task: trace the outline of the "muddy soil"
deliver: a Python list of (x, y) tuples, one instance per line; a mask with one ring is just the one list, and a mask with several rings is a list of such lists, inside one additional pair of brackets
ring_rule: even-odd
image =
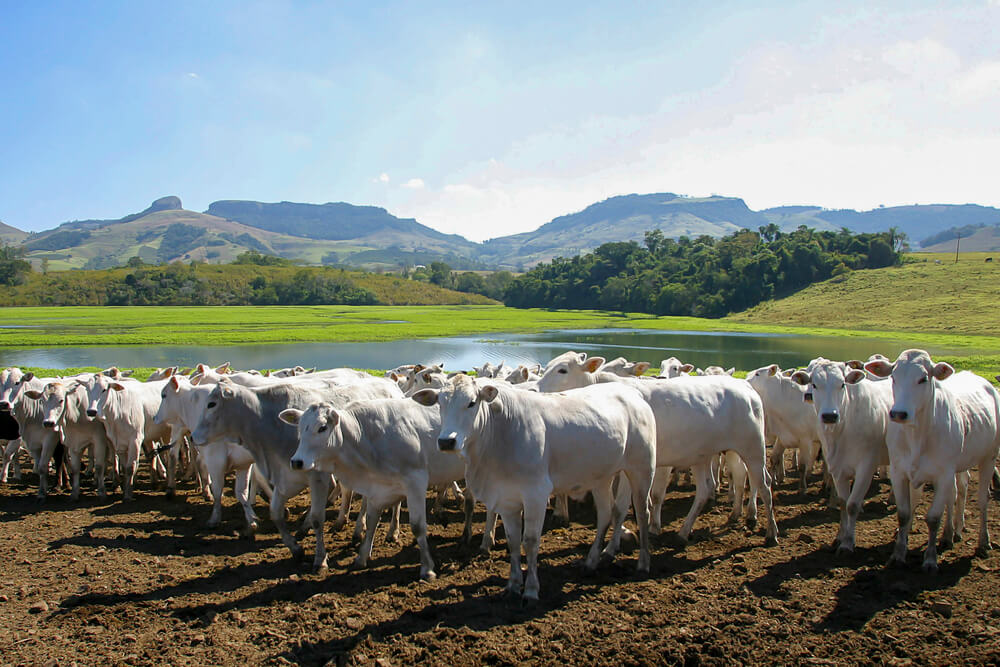
[[(1000, 551), (982, 559), (974, 556), (978, 511), (970, 504), (966, 539), (942, 556), (938, 575), (922, 574), (918, 563), (926, 529), (918, 512), (907, 568), (885, 569), (896, 522), (886, 482), (868, 500), (859, 525), (856, 554), (839, 557), (827, 548), (837, 532), (836, 515), (820, 498), (818, 482), (802, 495), (792, 478), (776, 490), (776, 510), (781, 537), (779, 546), (765, 549), (762, 530), (726, 529), (726, 498), (700, 519), (693, 543), (682, 551), (669, 546), (693, 496), (690, 488), (673, 489), (664, 510), (665, 534), (654, 539), (651, 575), (637, 576), (634, 555), (620, 557), (589, 577), (579, 568), (593, 534), (593, 511), (583, 504), (573, 505), (571, 527), (548, 530), (541, 541), (541, 603), (527, 608), (501, 595), (509, 567), (501, 528), (497, 548), (488, 559), (460, 543), (461, 513), (455, 505), (444, 512), (449, 524), (433, 523), (429, 534), (439, 576), (433, 583), (419, 582), (417, 553), (404, 524), (402, 546), (384, 543), (384, 522), (368, 570), (349, 569), (355, 551), (348, 529), (328, 536), (332, 566), (324, 576), (291, 561), (260, 503), (261, 532), (253, 545), (238, 535), (242, 514), (228, 495), (223, 527), (213, 532), (203, 528), (211, 507), (189, 486), (171, 500), (142, 480), (135, 503), (123, 504), (115, 493), (106, 504), (88, 494), (77, 504), (57, 492), (42, 507), (35, 504), (33, 475), (0, 489), (0, 660), (5, 664), (379, 664), (647, 664), (651, 663), (940, 664), (1000, 662)], [(1000, 511), (992, 500), (990, 528), (995, 540), (1000, 534)], [(293, 501), (294, 517), (306, 510), (305, 495)], [(484, 512), (479, 508), (476, 528), (481, 530)], [(312, 537), (304, 541), (311, 560)]]

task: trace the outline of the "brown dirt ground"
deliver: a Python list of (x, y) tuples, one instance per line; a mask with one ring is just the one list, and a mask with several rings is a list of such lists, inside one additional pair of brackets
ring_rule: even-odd
[[(836, 514), (820, 501), (817, 481), (806, 496), (796, 492), (794, 478), (778, 488), (776, 508), (782, 540), (777, 548), (763, 548), (763, 531), (725, 530), (725, 500), (701, 518), (694, 543), (681, 552), (666, 546), (691, 501), (691, 489), (673, 490), (664, 509), (665, 535), (654, 540), (652, 575), (636, 576), (634, 556), (622, 556), (588, 577), (578, 567), (592, 538), (593, 512), (583, 504), (573, 506), (573, 525), (543, 535), (541, 561), (542, 600), (533, 609), (511, 604), (501, 596), (508, 568), (503, 535), (490, 559), (476, 559), (474, 549), (458, 544), (462, 517), (455, 506), (448, 510), (449, 526), (431, 525), (431, 543), (440, 576), (434, 583), (419, 582), (416, 547), (384, 544), (384, 522), (368, 570), (348, 570), (355, 552), (347, 530), (328, 537), (332, 564), (326, 576), (311, 575), (307, 565), (292, 564), (260, 505), (262, 533), (253, 545), (236, 535), (242, 516), (228, 495), (223, 529), (203, 530), (210, 507), (189, 487), (170, 502), (143, 482), (134, 503), (99, 503), (89, 494), (77, 505), (58, 493), (39, 509), (33, 498), (33, 475), (0, 490), (0, 657), (3, 664), (379, 664), (616, 664), (853, 663), (890, 664), (999, 663), (1000, 655), (1000, 552), (981, 560), (973, 555), (978, 512), (969, 506), (971, 535), (942, 557), (938, 576), (921, 574), (917, 550), (927, 535), (919, 514), (907, 569), (884, 569), (896, 523), (885, 482), (868, 501), (858, 529), (858, 552), (840, 558), (826, 548), (836, 533)], [(1000, 513), (991, 500), (991, 532), (1000, 536)], [(306, 508), (305, 495), (293, 502), (296, 517)]]

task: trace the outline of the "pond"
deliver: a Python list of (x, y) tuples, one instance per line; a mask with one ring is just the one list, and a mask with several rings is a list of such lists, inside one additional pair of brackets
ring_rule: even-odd
[[(23, 366), (54, 368), (87, 366), (158, 367), (173, 365), (191, 366), (200, 362), (218, 364), (228, 360), (236, 368), (279, 368), (299, 364), (324, 368), (343, 366), (376, 369), (392, 368), (407, 363), (443, 363), (447, 369), (469, 369), (484, 362), (542, 363), (570, 349), (610, 358), (620, 356), (658, 366), (660, 361), (673, 355), (698, 367), (717, 365), (747, 370), (776, 362), (784, 368), (804, 365), (817, 356), (835, 359), (865, 359), (877, 351), (893, 359), (902, 350), (913, 346), (905, 341), (753, 333), (607, 329), (563, 330), (526, 334), (495, 334), (371, 343), (302, 343), (271, 345), (213, 346), (137, 346), (18, 348), (0, 349), (0, 367)], [(931, 354), (949, 353), (943, 349), (930, 349)]]

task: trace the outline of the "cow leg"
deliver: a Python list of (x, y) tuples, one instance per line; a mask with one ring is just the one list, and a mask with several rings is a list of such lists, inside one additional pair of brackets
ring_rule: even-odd
[(70, 500), (77, 501), (80, 495), (80, 475), (82, 464), (82, 451), (77, 447), (71, 447), (68, 453), (70, 474), (71, 478), (71, 491)]
[(662, 507), (669, 482), (676, 472), (673, 467), (666, 466), (656, 468), (652, 483), (650, 494), (650, 502), (651, 506), (650, 515), (650, 529), (653, 534), (659, 535), (662, 530)]
[(934, 481), (934, 496), (926, 515), (926, 521), (928, 529), (928, 541), (923, 560), (922, 568), (925, 572), (934, 573), (938, 572), (937, 557), (937, 535), (945, 508), (949, 504), (954, 504), (956, 493), (957, 493), (955, 475), (951, 473)]
[(171, 440), (170, 447), (167, 453), (166, 480), (166, 498), (173, 498), (176, 493), (176, 480), (180, 455), (183, 444), (183, 437), (179, 437)]
[[(584, 563), (586, 569), (592, 571), (597, 569), (601, 555), (601, 550), (605, 536), (613, 518), (617, 529), (619, 517), (617, 511), (612, 518), (613, 497), (611, 487), (611, 479), (598, 483), (591, 489), (597, 517), (595, 538), (589, 553)], [(624, 521), (623, 515), (620, 520)], [(613, 549), (610, 555), (614, 554)]]
[(677, 538), (683, 543), (687, 543), (695, 521), (714, 492), (712, 485), (711, 468), (711, 462), (703, 461), (692, 467), (693, 477), (696, 484), (696, 495), (691, 508), (681, 528), (677, 534)]
[(361, 505), (357, 518), (354, 531), (352, 537), (352, 542), (355, 543), (361, 542), (366, 528), (368, 512), (368, 500), (367, 496), (362, 496)]
[(802, 465), (800, 469), (800, 475), (799, 488), (802, 493), (806, 493), (808, 488), (809, 478), (818, 455), (819, 448), (815, 442), (808, 442), (800, 445), (798, 450), (801, 454), (802, 461)]
[[(726, 452), (727, 463), (730, 471), (730, 489), (733, 505), (731, 512), (727, 520), (729, 524), (737, 524), (743, 514), (743, 497), (746, 489), (747, 473), (747, 467), (740, 458), (737, 452), (731, 450)], [(747, 524), (751, 524), (751, 514), (753, 523), (755, 526), (757, 510), (754, 502), (753, 507), (747, 506)]]
[(639, 536), (639, 555), (637, 565), (637, 572), (649, 572), (650, 566), (649, 535), (649, 489), (652, 483), (652, 478), (649, 474), (651, 470), (644, 467), (642, 469), (625, 471), (627, 476), (632, 495), (632, 504), (635, 512)]
[(952, 534), (953, 542), (960, 541), (965, 530), (965, 510), (967, 502), (968, 490), (968, 486), (970, 479), (970, 472), (968, 470), (958, 473), (956, 477), (957, 491), (956, 503), (951, 513), (952, 514), (950, 523), (952, 528)]
[[(398, 544), (400, 537), (399, 529), (401, 508), (402, 501), (398, 501), (391, 509), (391, 517), (389, 526), (386, 537), (386, 542), (392, 544)], [(409, 508), (409, 502), (408, 504), (408, 511), (412, 511), (412, 508)], [(423, 497), (426, 498), (426, 492)]]
[(479, 550), (481, 554), (489, 556), (495, 544), (495, 533), (498, 517), (498, 513), (492, 510), (487, 509), (486, 517), (485, 521), (483, 538)]
[(216, 528), (221, 524), (222, 516), (222, 499), (224, 488), (227, 465), (226, 444), (219, 442), (212, 442), (201, 448), (201, 452), (207, 475), (209, 492), (212, 498), (213, 508), (207, 524), (208, 529)]
[(776, 485), (784, 482), (784, 454), (786, 449), (780, 438), (776, 437), (770, 453), (769, 464), (772, 476)]
[(908, 538), (912, 523), (913, 497), (916, 491), (911, 486), (910, 480), (894, 466), (890, 464), (890, 475), (892, 486), (896, 501), (898, 526), (892, 555), (891, 555), (887, 565), (905, 565), (908, 545)]
[[(375, 534), (378, 525), (381, 512), (383, 508), (376, 498), (369, 496), (365, 496), (365, 505), (364, 536), (360, 546), (359, 551), (352, 566), (359, 569), (366, 567), (371, 554)], [(359, 514), (358, 525), (362, 525), (362, 519)]]
[(282, 541), (290, 550), (293, 560), (298, 561), (302, 560), (304, 553), (303, 547), (297, 542), (288, 527), (285, 515), (287, 500), (285, 493), (285, 489), (276, 484), (272, 496), (270, 506), (270, 513), (271, 519), (279, 533)]
[(990, 482), (995, 466), (995, 458), (993, 454), (989, 457), (978, 464), (978, 506), (980, 517), (980, 522), (978, 540), (977, 555), (985, 557), (991, 548), (987, 522), (987, 517), (990, 492)]
[(751, 501), (759, 495), (763, 502), (767, 522), (765, 538), (765, 546), (773, 546), (777, 544), (778, 531), (773, 509), (773, 500), (771, 479), (766, 469), (766, 464), (763, 443), (762, 441), (750, 450), (742, 455), (743, 459), (746, 464), (751, 490)]
[(510, 561), (510, 572), (506, 589), (507, 594), (513, 596), (521, 596), (523, 578), (521, 568), (522, 519), (521, 514), (522, 507), (518, 505), (508, 505), (501, 508), (499, 512), (504, 524)]
[(308, 518), (315, 533), (316, 547), (313, 566), (313, 572), (328, 569), (328, 563), (325, 542), (324, 528), (326, 516), (326, 508), (328, 496), (330, 492), (331, 478), (329, 474), (321, 473), (312, 473), (309, 480), (311, 507)]
[(106, 481), (107, 462), (109, 446), (109, 441), (102, 435), (98, 435), (95, 439), (90, 450), (90, 455), (94, 472), (96, 491), (99, 499), (104, 502), (107, 498)]
[(559, 494), (555, 496), (554, 509), (552, 517), (552, 526), (568, 526), (570, 522), (569, 519), (568, 494)]
[[(418, 545), (421, 565), (420, 570), (420, 579), (430, 581), (436, 579), (437, 575), (434, 571), (434, 562), (430, 554), (427, 536), (428, 531), (425, 504), (427, 493), (427, 477), (423, 474), (422, 479), (414, 480), (407, 485), (407, 501), (409, 521), (414, 538)], [(395, 506), (399, 507), (400, 503)]]
[(256, 533), (258, 526), (258, 518), (255, 513), (253, 506), (254, 495), (250, 492), (253, 464), (245, 468), (236, 470), (234, 485), (234, 492), (237, 499), (243, 508), (245, 520), (247, 525), (246, 530), (246, 536), (252, 541)]
[(340, 505), (337, 516), (332, 526), (334, 532), (341, 530), (346, 523), (349, 517), (350, 508), (353, 497), (353, 491), (341, 482), (340, 487)]
[(527, 576), (524, 587), (523, 596), (526, 600), (535, 601), (539, 600), (540, 585), (538, 573), (538, 556), (548, 497), (548, 492), (533, 499), (527, 498), (524, 505), (524, 518), (523, 537), (527, 567)]
[(123, 500), (128, 501), (133, 501), (133, 490), (135, 478), (139, 463), (139, 456), (142, 445), (142, 440), (135, 440), (130, 444), (125, 461), (125, 466), (122, 470)]
[(471, 544), (473, 537), (473, 532), (472, 523), (476, 499), (470, 490), (461, 495), (464, 508), (464, 522), (462, 540), (464, 543)]
[[(59, 434), (56, 433), (46, 434), (43, 441), (39, 456), (35, 463), (35, 471), (39, 476), (39, 489), (37, 495), (38, 500), (44, 502), (48, 492), (49, 482), (48, 476), (49, 466), (59, 442)], [(58, 462), (56, 468), (58, 477)]]
[(856, 544), (856, 530), (857, 520), (863, 505), (865, 495), (874, 477), (876, 463), (873, 459), (863, 463), (855, 472), (853, 484), (843, 510), (841, 536), (837, 548), (838, 554), (850, 553), (854, 551)]

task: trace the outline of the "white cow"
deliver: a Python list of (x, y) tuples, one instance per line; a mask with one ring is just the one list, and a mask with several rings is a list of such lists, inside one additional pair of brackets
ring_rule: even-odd
[(697, 488), (695, 501), (677, 536), (683, 543), (687, 541), (695, 520), (715, 489), (711, 468), (719, 453), (728, 451), (734, 453), (731, 469), (736, 500), (730, 521), (740, 518), (745, 474), (750, 474), (751, 501), (748, 505), (748, 523), (755, 524), (757, 513), (754, 497), (760, 492), (767, 514), (766, 545), (776, 544), (777, 528), (773, 514), (770, 477), (766, 470), (763, 405), (759, 396), (746, 382), (726, 376), (689, 377), (644, 381), (595, 372), (605, 361), (599, 357), (587, 358), (584, 353), (567, 352), (550, 361), (538, 385), (541, 391), (557, 391), (603, 383), (624, 383), (638, 390), (655, 414), (657, 479), (653, 483), (651, 525), (654, 532), (660, 531), (660, 512), (670, 467), (692, 468)]
[(840, 529), (834, 543), (838, 553), (850, 553), (854, 551), (857, 518), (878, 466), (889, 464), (886, 436), (889, 410), (892, 402), (892, 391), (888, 383), (868, 381), (864, 371), (852, 367), (846, 363), (824, 361), (816, 364), (811, 371), (798, 371), (790, 378), (797, 384), (811, 388), (813, 395), (814, 420), (821, 440), (824, 457), (839, 499), (841, 512)]
[(733, 367), (725, 369), (720, 366), (712, 365), (703, 369), (697, 368), (694, 373), (697, 376), (724, 375), (732, 376), (735, 372), (735, 368)]
[(619, 357), (615, 359), (607, 362), (599, 369), (599, 372), (608, 372), (623, 377), (640, 377), (649, 369), (650, 365), (648, 362), (630, 362), (623, 357)]
[[(278, 416), (287, 423), (298, 427), (299, 444), (291, 459), (291, 467), (300, 470), (318, 469), (336, 474), (342, 483), (365, 496), (367, 529), (354, 564), (359, 569), (367, 566), (379, 516), (384, 508), (405, 499), (409, 510), (409, 521), (420, 550), (421, 579), (435, 579), (434, 564), (428, 549), (425, 504), (428, 487), (448, 485), (464, 477), (465, 467), (463, 459), (439, 451), (437, 441), (440, 425), (439, 410), (425, 408), (405, 398), (376, 400), (353, 403), (339, 410), (328, 403), (313, 404), (304, 411), (292, 408), (285, 410)], [(465, 499), (466, 519), (463, 539), (470, 539), (474, 498), (468, 493)]]
[(661, 361), (660, 373), (657, 377), (663, 379), (668, 379), (678, 377), (689, 374), (694, 368), (693, 364), (683, 363), (675, 357), (671, 357)]
[[(522, 597), (531, 600), (539, 599), (538, 552), (548, 498), (554, 493), (574, 493), (592, 490), (598, 518), (596, 536), (584, 566), (593, 570), (600, 560), (602, 541), (612, 520), (623, 520), (629, 501), (623, 490), (629, 486), (640, 532), (639, 571), (649, 570), (648, 519), (648, 496), (655, 464), (655, 423), (651, 409), (634, 389), (618, 385), (605, 385), (552, 395), (523, 391), (466, 376), (457, 376), (442, 390), (427, 389), (412, 398), (423, 405), (440, 405), (442, 426), (437, 445), (444, 451), (452, 451), (465, 458), (467, 488), (491, 510), (501, 515), (507, 536), (511, 564), (507, 590), (512, 596), (522, 593), (521, 555), (522, 529), (528, 569)], [(612, 503), (612, 480), (623, 470), (630, 484), (619, 484), (619, 499)]]
[[(987, 519), (990, 481), (1000, 447), (1000, 396), (995, 388), (979, 376), (966, 371), (955, 374), (953, 367), (944, 362), (934, 363), (927, 351), (912, 349), (902, 352), (893, 364), (879, 360), (866, 364), (865, 369), (879, 376), (892, 378), (893, 402), (889, 413), (888, 440), (891, 478), (898, 511), (899, 527), (890, 564), (904, 564), (913, 514), (913, 501), (923, 484), (934, 484), (934, 497), (926, 516), (929, 535), (922, 566), (925, 571), (937, 572), (937, 534), (945, 508), (955, 505), (957, 493), (956, 474), (978, 467), (978, 502), (980, 517), (978, 553), (984, 556), (990, 547)], [(954, 539), (954, 522), (947, 522), (942, 538), (946, 547)]]
[(83, 452), (89, 448), (94, 467), (94, 472), (97, 496), (103, 501), (107, 497), (105, 481), (108, 454), (112, 450), (103, 422), (92, 420), (86, 416), (87, 396), (85, 388), (74, 380), (47, 383), (42, 391), (32, 390), (25, 392), (26, 396), (39, 401), (43, 426), (61, 433), (62, 442), (66, 446), (72, 483), (71, 500), (78, 500), (80, 493), (80, 478)]
[(166, 381), (141, 382), (116, 380), (100, 374), (96, 374), (81, 382), (87, 393), (86, 416), (103, 421), (105, 429), (118, 457), (118, 470), (121, 480), (124, 500), (132, 501), (134, 479), (138, 466), (140, 452), (145, 448), (152, 464), (155, 445), (170, 443), (170, 426), (155, 423), (154, 418), (159, 408), (160, 394)]
[(784, 452), (789, 449), (797, 450), (800, 469), (799, 487), (804, 493), (808, 485), (808, 476), (811, 472), (820, 450), (819, 434), (817, 430), (815, 410), (804, 401), (804, 389), (780, 371), (777, 363), (749, 372), (746, 379), (761, 397), (765, 412), (765, 428), (768, 441), (773, 440), (770, 469), (776, 484), (784, 479)]
[[(20, 440), (34, 461), (34, 472), (39, 475), (38, 499), (43, 502), (48, 492), (48, 476), (49, 464), (55, 451), (61, 440), (61, 433), (58, 428), (47, 428), (43, 423), (44, 419), (41, 405), (38, 400), (28, 397), (27, 392), (42, 391), (47, 383), (58, 378), (37, 378), (32, 372), (24, 373), (18, 368), (9, 368), (0, 393), (0, 411), (11, 413), (18, 423), (20, 430)], [(13, 450), (16, 457), (17, 448)]]

